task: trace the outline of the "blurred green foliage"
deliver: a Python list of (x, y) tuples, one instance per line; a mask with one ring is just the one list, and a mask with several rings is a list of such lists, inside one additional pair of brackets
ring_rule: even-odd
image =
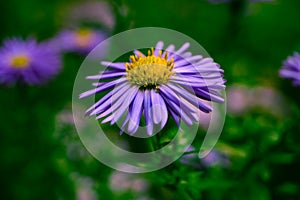
[[(300, 130), (299, 126), (300, 116), (300, 89), (291, 86), (291, 82), (278, 78), (278, 71), (283, 60), (294, 51), (300, 51), (300, 28), (299, 24), (300, 14), (300, 0), (278, 0), (268, 3), (255, 3), (233, 7), (230, 3), (218, 4), (211, 4), (203, 0), (189, 0), (183, 1), (175, 0), (153, 1), (117, 0), (108, 2), (111, 6), (116, 22), (113, 34), (132, 28), (150, 26), (164, 27), (179, 31), (198, 41), (225, 70), (225, 77), (228, 81), (226, 85), (241, 84), (252, 86), (266, 86), (276, 88), (281, 91), (287, 101), (287, 114), (276, 116), (268, 110), (257, 107), (249, 110), (240, 115), (228, 115), (224, 129), (217, 148), (229, 155), (231, 162), (229, 167), (216, 166), (197, 170), (178, 161), (164, 169), (143, 175), (131, 175), (131, 179), (143, 177), (149, 184), (147, 191), (138, 192), (130, 187), (117, 192), (110, 184), (110, 175), (113, 171), (90, 156), (81, 143), (72, 124), (65, 125), (57, 115), (70, 104), (73, 84), (77, 70), (85, 57), (74, 54), (63, 55), (64, 66), (59, 76), (45, 86), (18, 86), (7, 88), (0, 85), (0, 108), (1, 106), (0, 147), (1, 199), (79, 199), (78, 177), (88, 177), (92, 184), (91, 189), (96, 194), (94, 198), (107, 199), (137, 199), (143, 197), (152, 199), (300, 199), (300, 148)], [(44, 1), (40, 0), (11, 1), (0, 1), (1, 24), (0, 41), (12, 36), (23, 37), (36, 37), (39, 41), (51, 38), (61, 29), (65, 27), (64, 15), (68, 6), (81, 1), (61, 0)], [(195, 146), (203, 139), (203, 131), (199, 131)], [(76, 151), (69, 148), (73, 145)]]

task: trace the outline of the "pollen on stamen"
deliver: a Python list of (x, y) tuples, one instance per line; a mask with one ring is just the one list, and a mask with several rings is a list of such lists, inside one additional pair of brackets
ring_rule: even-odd
[(82, 46), (83, 47), (88, 46), (93, 39), (94, 35), (94, 34), (91, 30), (87, 29), (80, 29), (76, 32), (75, 36), (76, 34), (75, 40), (78, 45), (78, 46)]
[(126, 76), (129, 82), (140, 87), (147, 88), (158, 88), (159, 85), (166, 84), (174, 73), (173, 71), (174, 65), (174, 58), (169, 58), (168, 52), (165, 52), (165, 54), (163, 57), (163, 51), (161, 50), (159, 51), (157, 57), (154, 53), (154, 48), (148, 49), (148, 55), (146, 56), (140, 53), (138, 55), (134, 55), (130, 56), (130, 62), (125, 64), (126, 68), (127, 75)]
[(28, 56), (24, 55), (20, 55), (12, 57), (11, 62), (11, 66), (14, 68), (26, 68), (29, 64), (29, 60)]

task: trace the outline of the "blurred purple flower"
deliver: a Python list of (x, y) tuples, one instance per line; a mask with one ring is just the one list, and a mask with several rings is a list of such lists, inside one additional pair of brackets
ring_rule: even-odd
[(300, 84), (300, 57), (299, 53), (296, 52), (292, 55), (294, 56), (289, 56), (284, 62), (281, 70), (280, 71), (280, 76), (284, 78), (292, 79), (295, 86), (299, 86)]
[(195, 148), (193, 146), (189, 146), (185, 151), (185, 153), (179, 160), (181, 163), (192, 167), (199, 170), (203, 168), (203, 166), (201, 164), (200, 160), (198, 156), (198, 152), (195, 152)]
[(111, 175), (109, 179), (109, 185), (112, 191), (117, 192), (115, 193), (120, 193), (124, 192), (128, 190), (133, 191), (136, 193), (142, 193), (147, 191), (149, 187), (149, 183), (144, 179), (139, 176), (140, 175), (134, 174), (130, 174), (122, 172), (116, 171), (114, 171)]
[(227, 104), (228, 112), (231, 114), (238, 114), (236, 115), (242, 114), (249, 109), (250, 105), (251, 107), (253, 103), (252, 100), (253, 100), (251, 95), (249, 92), (250, 90), (251, 89), (246, 86), (242, 85), (232, 85), (234, 86), (230, 86), (227, 91), (227, 100), (228, 98)]
[(192, 146), (191, 146), (186, 150), (186, 154), (181, 157), (180, 160), (181, 163), (187, 165), (194, 167), (196, 169), (202, 169), (205, 167), (210, 167), (214, 166), (227, 167), (230, 165), (230, 160), (228, 156), (224, 154), (217, 150), (212, 150), (208, 155), (201, 159), (198, 156), (198, 152), (196, 151), (195, 153), (195, 148)]
[(192, 56), (192, 52), (185, 52), (189, 47), (189, 43), (185, 43), (179, 50), (175, 51), (173, 45), (169, 45), (164, 52), (162, 50), (163, 46), (163, 42), (158, 42), (155, 49), (149, 50), (147, 56), (139, 51), (134, 51), (134, 55), (130, 56), (130, 63), (121, 62), (117, 63), (105, 62), (101, 64), (111, 69), (107, 70), (100, 74), (86, 77), (88, 79), (105, 81), (109, 78), (108, 82), (95, 83), (96, 88), (83, 93), (80, 98), (86, 97), (113, 88), (115, 88), (107, 94), (90, 108), (87, 111), (88, 116), (97, 115), (97, 119), (105, 118), (102, 123), (110, 122), (112, 124), (116, 123), (120, 118), (126, 114), (125, 119), (121, 128), (121, 133), (127, 126), (127, 132), (133, 134), (137, 131), (142, 113), (144, 113), (148, 135), (152, 135), (154, 124), (159, 124), (162, 129), (168, 120), (168, 111), (179, 127), (180, 120), (191, 126), (195, 121), (199, 121), (199, 116), (200, 110), (207, 113), (212, 111), (212, 107), (202, 101), (205, 100), (220, 102), (225, 102), (219, 90), (223, 90), (225, 88), (222, 76), (223, 71), (218, 64), (214, 62), (212, 58), (204, 58), (200, 55)]
[[(59, 33), (57, 37), (53, 41), (54, 44), (57, 45), (57, 49), (60, 49), (61, 51), (68, 52), (76, 52), (84, 54), (88, 53), (94, 48), (102, 41), (106, 39), (106, 35), (101, 31), (87, 28), (80, 28), (82, 29), (72, 30), (64, 30)], [(98, 55), (101, 56), (103, 55)]]
[[(234, 115), (241, 115), (250, 110), (257, 108), (262, 108), (266, 111), (268, 111), (275, 116), (285, 116), (289, 111), (287, 104), (287, 103), (282, 94), (275, 90), (274, 88), (262, 86), (256, 87), (251, 87), (244, 85), (233, 85), (228, 87), (227, 94), (227, 100), (228, 98), (227, 105), (228, 113)], [(272, 101), (269, 100), (272, 99)]]
[(76, 192), (76, 200), (95, 200), (99, 199), (99, 198), (94, 188), (95, 186), (95, 182), (89, 177), (82, 176), (82, 175), (76, 172), (72, 172), (70, 175), (70, 178), (75, 182)]
[(65, 23), (66, 23), (68, 27), (77, 27), (81, 25), (81, 24), (90, 23), (94, 23), (99, 24), (106, 29), (111, 30), (115, 27), (115, 22), (114, 15), (110, 6), (106, 1), (100, 0), (87, 0), (83, 2), (82, 1), (71, 5), (65, 12), (66, 13), (67, 13), (66, 19), (67, 18)]
[(227, 167), (230, 165), (230, 159), (224, 154), (219, 151), (215, 150), (211, 150), (208, 155), (201, 159), (201, 163), (206, 167), (216, 166)]
[(24, 40), (17, 38), (13, 38), (5, 41), (3, 45), (0, 49), (0, 83), (7, 85), (13, 85), (18, 81), (26, 84), (33, 85), (42, 84), (46, 82), (58, 73), (61, 67), (61, 61), (59, 55), (48, 43), (44, 43), (38, 44), (35, 39)]

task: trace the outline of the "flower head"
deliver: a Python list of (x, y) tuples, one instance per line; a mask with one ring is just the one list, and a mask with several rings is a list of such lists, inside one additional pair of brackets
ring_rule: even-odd
[(280, 76), (284, 78), (288, 78), (293, 80), (293, 84), (297, 86), (299, 86), (300, 84), (300, 57), (299, 53), (295, 52), (293, 56), (289, 56), (283, 63), (282, 69), (280, 71)]
[(12, 85), (19, 81), (31, 85), (44, 83), (57, 74), (61, 66), (60, 60), (59, 56), (54, 49), (50, 48), (50, 45), (45, 43), (39, 44), (33, 39), (24, 40), (15, 38), (5, 41), (3, 46), (0, 49), (0, 83), (8, 85)]
[(97, 115), (97, 119), (105, 118), (101, 123), (110, 122), (112, 125), (125, 116), (121, 131), (127, 130), (128, 133), (133, 134), (137, 131), (142, 115), (146, 123), (147, 131), (149, 135), (153, 135), (153, 125), (159, 125), (163, 129), (168, 119), (168, 112), (180, 127), (180, 119), (189, 126), (198, 121), (200, 110), (207, 113), (212, 110), (211, 106), (203, 102), (203, 100), (222, 102), (224, 101), (219, 90), (225, 88), (222, 76), (223, 70), (210, 58), (204, 58), (200, 55), (192, 56), (192, 53), (187, 51), (189, 47), (189, 43), (185, 43), (181, 48), (176, 51), (174, 45), (170, 45), (163, 51), (163, 42), (158, 42), (155, 48), (150, 49), (146, 55), (141, 52), (136, 50), (133, 55), (129, 57), (129, 62), (120, 62), (116, 63), (106, 62), (101, 63), (109, 68), (101, 74), (87, 77), (89, 79), (100, 80), (100, 82), (93, 84), (97, 87), (80, 95), (81, 98), (113, 88), (113, 89), (86, 111), (89, 116)]
[(161, 49), (158, 54), (159, 55), (154, 55), (154, 48), (148, 51), (148, 57), (141, 54), (135, 55), (130, 56), (130, 62), (126, 64), (126, 72), (127, 72), (126, 76), (129, 82), (137, 86), (145, 88), (150, 87), (157, 87), (160, 85), (166, 84), (174, 73), (173, 71), (174, 65), (174, 58), (169, 60), (167, 51), (163, 57)]
[(79, 28), (81, 29), (73, 30), (65, 30), (60, 33), (59, 33), (57, 41), (55, 41), (59, 43), (57, 45), (62, 48), (63, 51), (77, 52), (80, 53), (87, 53), (91, 51), (97, 45), (106, 38), (106, 35), (102, 32), (87, 28)]

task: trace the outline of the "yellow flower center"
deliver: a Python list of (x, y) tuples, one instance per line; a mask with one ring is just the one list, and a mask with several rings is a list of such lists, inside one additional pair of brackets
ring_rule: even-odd
[(163, 57), (161, 49), (156, 57), (154, 54), (154, 49), (152, 48), (148, 52), (148, 56), (143, 56), (142, 54), (130, 56), (131, 63), (126, 63), (127, 80), (133, 84), (145, 88), (155, 88), (157, 89), (159, 85), (166, 84), (169, 80), (169, 78), (175, 73), (171, 70), (174, 68), (174, 57), (168, 61), (168, 53), (167, 51)]
[(89, 45), (92, 40), (94, 34), (93, 33), (90, 29), (79, 29), (76, 33), (76, 38), (75, 38), (77, 45), (81, 47), (85, 47)]
[(29, 57), (25, 55), (17, 55), (19, 56), (14, 56), (11, 60), (11, 66), (14, 68), (24, 68), (28, 67), (29, 63)]

